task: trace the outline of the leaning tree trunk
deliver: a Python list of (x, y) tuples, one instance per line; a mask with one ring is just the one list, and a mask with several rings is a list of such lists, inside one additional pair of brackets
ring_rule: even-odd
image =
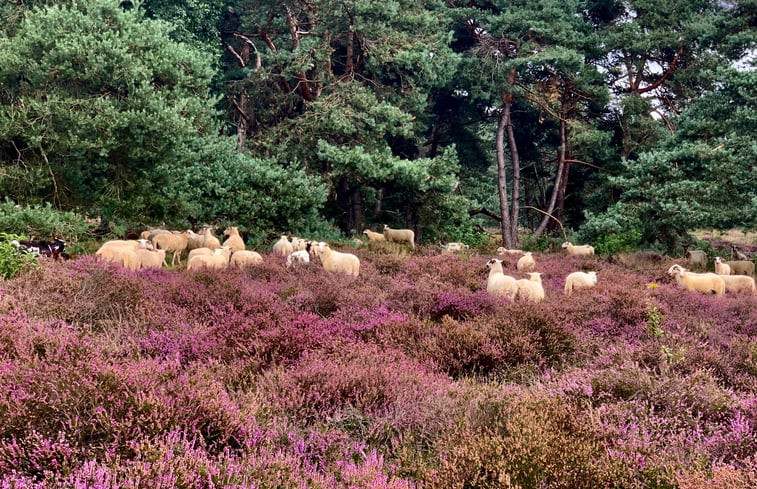
[(558, 151), (558, 166), (550, 200), (548, 207), (539, 225), (532, 236), (535, 239), (542, 235), (548, 224), (550, 218), (554, 218), (552, 215), (556, 206), (558, 194), (562, 185), (563, 178), (567, 176), (564, 171), (566, 156), (566, 149), (567, 143), (565, 118), (561, 116), (559, 129), (560, 143)]
[(513, 243), (511, 229), (511, 222), (509, 218), (509, 213), (507, 193), (507, 182), (505, 160), (504, 139), (507, 127), (510, 123), (510, 106), (505, 102), (500, 118), (496, 134), (496, 153), (498, 173), (497, 179), (498, 185), (498, 192), (500, 204), (500, 226), (503, 245), (508, 248), (513, 248)]

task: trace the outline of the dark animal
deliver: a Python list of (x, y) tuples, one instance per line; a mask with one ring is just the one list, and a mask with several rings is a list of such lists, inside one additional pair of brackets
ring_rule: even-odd
[(17, 248), (21, 253), (28, 254), (37, 254), (35, 255), (50, 257), (56, 260), (63, 259), (69, 259), (70, 255), (64, 251), (65, 243), (62, 239), (57, 238), (50, 242), (43, 240), (21, 240), (17, 242)]

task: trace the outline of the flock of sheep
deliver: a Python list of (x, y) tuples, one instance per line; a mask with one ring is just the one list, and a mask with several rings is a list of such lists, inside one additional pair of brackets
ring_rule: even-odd
[[(212, 229), (206, 227), (200, 234), (187, 230), (182, 232), (154, 229), (143, 232), (139, 240), (116, 240), (105, 242), (96, 253), (98, 257), (133, 270), (166, 266), (166, 252), (172, 253), (171, 265), (181, 265), (181, 253), (188, 250), (187, 269), (216, 269), (234, 266), (241, 268), (262, 263), (264, 258), (258, 253), (247, 249), (236, 227), (226, 228), (223, 243), (213, 235)], [(725, 261), (719, 257), (715, 257), (715, 273), (695, 273), (677, 264), (670, 267), (668, 271), (684, 289), (721, 295), (727, 292), (740, 292), (755, 293), (754, 264), (734, 248), (734, 257), (744, 259)], [(545, 296), (540, 273), (536, 271), (536, 262), (531, 252), (498, 248), (498, 255), (521, 255), (516, 264), (517, 271), (528, 274), (529, 278), (519, 279), (505, 274), (500, 259), (492, 258), (487, 263), (488, 270), (487, 290), (490, 295), (532, 302), (541, 302)], [(273, 253), (286, 258), (286, 268), (309, 263), (312, 256), (318, 256), (326, 271), (357, 277), (360, 272), (360, 260), (356, 255), (334, 250), (326, 243), (283, 235), (273, 246)], [(393, 242), (415, 248), (413, 231), (408, 229), (394, 229), (384, 226), (384, 233), (378, 233), (367, 229), (363, 231), (369, 242)], [(595, 287), (598, 280), (596, 272), (577, 271), (565, 276), (564, 295), (571, 295), (574, 291)], [(589, 245), (575, 245), (566, 241), (561, 247), (571, 256), (594, 256), (594, 248)], [(707, 267), (707, 256), (702, 250), (686, 252), (686, 260), (691, 267)], [(458, 252), (468, 247), (461, 243), (449, 243), (442, 246), (442, 253)]]

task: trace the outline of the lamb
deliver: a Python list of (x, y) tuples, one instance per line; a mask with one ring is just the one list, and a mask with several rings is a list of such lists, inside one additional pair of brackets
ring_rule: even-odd
[(230, 264), (239, 268), (243, 268), (247, 266), (255, 265), (263, 263), (263, 259), (261, 255), (254, 251), (241, 249), (233, 252), (231, 256)]
[(533, 272), (535, 268), (535, 261), (531, 252), (527, 252), (517, 261), (516, 268), (518, 271), (529, 272)]
[(526, 301), (539, 303), (544, 299), (545, 295), (541, 279), (541, 274), (537, 272), (529, 273), (529, 279), (523, 279), (517, 280), (517, 298)]
[(716, 274), (710, 273), (699, 274), (690, 272), (679, 265), (675, 264), (668, 269), (668, 274), (675, 277), (678, 284), (685, 289), (692, 291), (698, 291), (706, 293), (713, 293), (716, 295), (723, 295), (725, 291), (725, 283), (722, 276)]
[(740, 250), (737, 246), (733, 245), (731, 246), (732, 254), (732, 258), (733, 260), (742, 261), (749, 261), (749, 258), (742, 252)]
[(130, 270), (138, 270), (140, 266), (139, 259), (135, 250), (127, 246), (103, 246), (95, 253), (96, 257), (101, 258), (112, 263), (117, 263)]
[(330, 272), (343, 273), (355, 277), (359, 276), (360, 262), (358, 257), (352, 254), (333, 251), (328, 244), (324, 242), (320, 242), (317, 246), (320, 259), (325, 270)]
[(730, 267), (732, 275), (745, 275), (754, 278), (755, 274), (755, 266), (754, 262), (747, 260), (739, 260), (737, 261), (726, 261), (725, 263)]
[(577, 290), (594, 287), (597, 283), (597, 271), (592, 271), (590, 272), (573, 272), (566, 277), (564, 291), (565, 295), (572, 296), (572, 292)]
[(590, 256), (595, 254), (593, 247), (589, 245), (574, 245), (567, 241), (560, 246), (566, 250), (569, 255), (578, 256)]
[(515, 278), (504, 274), (502, 266), (502, 260), (492, 258), (487, 263), (487, 267), (489, 271), (487, 282), (487, 292), (493, 296), (503, 296), (513, 300), (518, 292), (517, 282)]
[(172, 252), (172, 261), (171, 265), (173, 266), (178, 257), (178, 264), (181, 265), (181, 254), (185, 248), (186, 249), (191, 230), (188, 230), (180, 234), (158, 234), (153, 239), (153, 246), (157, 249), (161, 249)]
[(190, 260), (188, 261), (187, 270), (192, 270), (201, 268), (216, 269), (222, 269), (227, 268), (230, 258), (229, 253), (227, 249), (220, 248), (213, 251), (213, 255), (199, 255), (195, 256)]
[(232, 252), (236, 252), (240, 251), (245, 250), (245, 244), (243, 240), (240, 235), (237, 227), (229, 227), (223, 232), (224, 236), (230, 236), (224, 241), (223, 246), (228, 246)]
[(388, 225), (384, 225), (384, 229), (383, 234), (386, 241), (400, 243), (405, 243), (409, 244), (412, 249), (415, 249), (414, 238), (414, 231), (407, 229), (391, 229)]
[(293, 252), (294, 250), (292, 245), (289, 241), (286, 235), (282, 235), (279, 241), (276, 242), (273, 246), (273, 253), (282, 256), (287, 256)]
[(135, 252), (139, 262), (139, 268), (142, 269), (149, 268), (160, 269), (164, 263), (166, 254), (165, 250), (155, 250), (155, 251), (144, 249), (140, 249)]
[(719, 277), (724, 281), (726, 292), (733, 292), (737, 293), (742, 291), (754, 295), (755, 293), (755, 280), (749, 276), (741, 275), (723, 275)]
[(367, 237), (369, 242), (380, 241), (386, 241), (384, 234), (375, 232), (371, 230), (367, 229), (366, 228), (363, 232), (366, 236)]
[(723, 261), (720, 257), (715, 257), (715, 273), (719, 275), (731, 275), (731, 270), (730, 266)]
[(503, 247), (499, 247), (497, 250), (497, 255), (515, 255), (524, 254), (524, 251), (517, 249), (508, 249)]
[(310, 250), (312, 243), (307, 241), (306, 249), (296, 251), (290, 254), (287, 258), (286, 263), (286, 267), (289, 268), (293, 267), (296, 264), (308, 264), (310, 261)]
[(706, 269), (707, 265), (707, 257), (706, 253), (702, 250), (695, 250), (689, 251), (687, 250), (684, 255), (684, 259), (686, 260), (688, 264), (691, 269), (697, 268), (702, 269)]

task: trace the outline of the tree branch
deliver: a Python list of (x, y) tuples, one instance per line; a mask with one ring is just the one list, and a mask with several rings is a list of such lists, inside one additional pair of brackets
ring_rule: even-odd
[(685, 46), (681, 46), (674, 57), (670, 65), (666, 71), (660, 79), (656, 82), (649, 86), (642, 88), (638, 89), (637, 93), (642, 94), (654, 90), (660, 86), (672, 75), (676, 68), (678, 61), (684, 50)]
[(491, 211), (483, 207), (479, 209), (470, 209), (468, 212), (469, 216), (473, 217), (472, 216), (480, 214), (486, 215), (486, 216), (501, 222), (502, 218), (498, 215)]

